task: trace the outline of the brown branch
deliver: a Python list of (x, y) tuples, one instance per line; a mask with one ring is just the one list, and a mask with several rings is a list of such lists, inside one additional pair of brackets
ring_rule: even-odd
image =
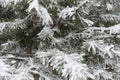
[(29, 61), (27, 59), (19, 57), (1, 57), (4, 59), (8, 59), (20, 61)]
[(12, 53), (4, 52), (0, 52), (0, 56), (11, 55), (18, 57), (34, 57), (35, 55), (34, 54), (30, 54), (18, 53)]

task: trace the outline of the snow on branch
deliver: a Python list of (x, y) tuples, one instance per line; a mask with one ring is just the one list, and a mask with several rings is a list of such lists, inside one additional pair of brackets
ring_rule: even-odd
[(87, 26), (91, 26), (95, 23), (94, 22), (88, 19), (84, 19), (83, 17), (79, 16), (79, 17), (84, 24), (87, 24)]
[[(27, 62), (25, 66), (23, 62), (19, 67), (18, 65), (17, 69), (13, 68), (15, 69), (11, 72), (15, 73), (12, 75), (11, 73), (11, 77), (10, 80), (34, 80), (34, 78), (32, 74), (29, 72), (33, 69), (31, 68), (36, 68), (36, 66), (34, 65), (32, 60), (30, 58), (28, 64)], [(19, 62), (19, 64), (20, 64), (20, 63)]]
[(109, 22), (114, 23), (112, 22), (119, 23), (120, 21), (120, 16), (119, 18), (120, 15), (110, 14), (104, 14), (106, 15), (101, 15), (101, 17), (105, 22)]
[(13, 41), (8, 40), (6, 43), (1, 44), (2, 51), (8, 51), (13, 52), (11, 51), (15, 52), (19, 52), (20, 50), (20, 45), (17, 43), (19, 42)]
[(38, 55), (40, 59), (43, 58), (45, 59), (45, 57), (47, 57), (49, 56), (49, 58), (47, 58), (48, 59), (48, 63), (51, 64), (49, 65), (53, 67), (53, 70), (55, 70), (64, 77), (67, 78), (68, 76), (70, 80), (79, 80), (77, 79), (87, 80), (87, 78), (91, 78), (94, 79), (94, 77), (89, 71), (89, 67), (88, 69), (87, 65), (82, 63), (84, 54), (76, 54), (78, 53), (71, 54), (67, 54), (61, 51), (55, 49), (53, 50), (49, 50), (49, 51), (45, 53), (45, 51), (43, 54), (40, 52), (35, 53)]
[[(95, 32), (99, 32), (103, 33), (104, 32), (108, 32), (110, 34), (114, 33), (112, 34), (120, 33), (120, 24), (116, 24), (118, 25), (111, 26), (106, 28), (107, 27), (94, 27), (86, 28), (79, 30), (83, 32), (84, 31), (88, 32), (92, 31)], [(114, 32), (111, 32), (112, 31)]]
[(103, 40), (89, 40), (91, 41), (87, 41), (83, 43), (83, 45), (84, 43), (83, 48), (87, 48), (89, 53), (91, 50), (93, 54), (98, 54), (102, 57), (105, 58), (106, 55), (110, 57), (110, 58), (114, 58), (115, 55), (119, 56), (120, 54), (120, 52), (115, 50), (114, 47), (114, 45), (110, 44), (112, 45), (105, 44)]
[(52, 41), (51, 46), (57, 46), (62, 47), (62, 43), (63, 45), (66, 40), (62, 38), (53, 38)]
[(92, 49), (93, 54), (97, 54), (96, 53), (97, 50), (95, 49), (102, 50), (103, 50), (103, 47), (105, 46), (101, 46), (105, 43), (101, 40), (97, 41), (91, 40), (89, 41), (85, 41), (87, 42), (83, 43), (85, 48), (87, 47), (89, 53)]
[(67, 7), (63, 9), (60, 13), (59, 17), (65, 19), (68, 17), (72, 17), (76, 12), (77, 7), (70, 7), (72, 8)]
[(106, 6), (107, 10), (109, 11), (113, 9), (113, 5), (108, 2), (107, 1)]
[(51, 62), (51, 67), (52, 65), (54, 70), (55, 68), (58, 72), (62, 73), (62, 76), (67, 78), (69, 75), (69, 79), (72, 80), (79, 80), (77, 79), (87, 80), (87, 78), (92, 78), (93, 80), (94, 76), (89, 72), (89, 70), (86, 64), (84, 64), (81, 62), (82, 58), (83, 55), (73, 54), (69, 55), (62, 53), (63, 54), (53, 56), (50, 60), (49, 62)]
[(33, 0), (29, 5), (28, 12), (31, 12), (34, 8), (37, 12), (38, 17), (39, 16), (42, 21), (43, 26), (44, 25), (48, 25), (53, 24), (52, 18), (51, 17), (46, 8), (45, 8), (41, 5), (39, 4), (38, 0)]
[(120, 34), (120, 24), (119, 24), (109, 27), (110, 31), (110, 34)]
[[(85, 1), (80, 1), (78, 6), (74, 7), (76, 6), (71, 7), (67, 6), (66, 8), (62, 9), (60, 13), (59, 12), (59, 17), (65, 19), (69, 17), (69, 18), (73, 18), (73, 20), (77, 11), (78, 10), (84, 6), (85, 4), (89, 2), (89, 0), (83, 0)], [(87, 21), (90, 22), (90, 20), (85, 20), (87, 23)]]
[(78, 38), (82, 39), (80, 38), (85, 39), (89, 39), (100, 40), (105, 39), (116, 38), (120, 38), (120, 24), (118, 24), (113, 26), (107, 27), (93, 27), (80, 29), (80, 30), (76, 32), (72, 32), (67, 35), (66, 38), (67, 40), (67, 38), (76, 39)]
[[(14, 71), (16, 73), (12, 76), (11, 80), (17, 80), (15, 79), (20, 80), (35, 80), (33, 79), (38, 77), (39, 79), (40, 80), (44, 80), (42, 79), (47, 80), (58, 80), (58, 77), (50, 72), (50, 69), (46, 66), (44, 66), (39, 63), (35, 63), (34, 60), (35, 59), (29, 58), (29, 59), (26, 65), (25, 65), (22, 63), (18, 69)], [(36, 77), (34, 77), (35, 74)], [(18, 78), (19, 77), (21, 78)]]
[(113, 80), (113, 76), (112, 73), (106, 71), (101, 69), (97, 69), (99, 70), (94, 70), (94, 73), (93, 73), (95, 76), (95, 80), (101, 80), (101, 78), (105, 80), (109, 79)]
[(0, 0), (0, 5), (2, 5), (4, 7), (12, 6), (14, 2), (14, 6), (15, 5), (23, 1), (24, 0)]
[(7, 64), (6, 64), (4, 59), (0, 59), (0, 79), (8, 80), (9, 79), (11, 74), (9, 73), (10, 71), (11, 70), (9, 65)]
[(10, 32), (16, 29), (22, 28), (21, 29), (25, 28), (26, 23), (23, 21), (25, 20), (17, 19), (13, 22), (1, 22), (0, 25), (0, 34), (2, 34), (6, 32)]
[(43, 40), (50, 39), (52, 39), (54, 34), (54, 31), (49, 27), (44, 27), (40, 32), (39, 34), (38, 32), (38, 37)]

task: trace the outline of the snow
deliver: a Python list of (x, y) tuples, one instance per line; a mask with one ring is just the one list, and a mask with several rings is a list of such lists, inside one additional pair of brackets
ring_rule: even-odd
[(59, 51), (58, 50), (58, 54), (57, 52), (56, 55), (51, 58), (49, 62), (51, 63), (51, 67), (52, 65), (54, 70), (55, 69), (60, 73), (62, 73), (62, 76), (67, 78), (68, 74), (70, 76), (70, 80), (79, 80), (77, 79), (81, 80), (79, 79), (86, 80), (87, 80), (88, 77), (94, 79), (94, 77), (89, 71), (88, 73), (89, 67), (88, 69), (87, 65), (82, 63), (83, 57), (82, 59), (83, 55), (84, 54), (79, 55), (76, 53), (68, 55), (63, 52)]
[[(63, 76), (67, 77), (69, 73), (70, 77), (70, 80), (79, 80), (77, 79), (81, 80), (79, 79), (86, 80), (87, 80), (87, 77), (89, 77), (93, 79), (94, 79), (94, 76), (88, 72), (87, 71), (88, 68), (87, 67), (85, 64), (81, 64), (73, 62), (70, 61), (70, 62), (64, 65), (64, 69), (62, 71), (62, 76)], [(74, 66), (73, 67), (73, 65), (74, 65)]]
[(75, 14), (77, 7), (71, 7), (71, 8), (68, 6), (62, 10), (59, 15), (60, 18), (66, 19), (67, 17), (71, 17)]
[(40, 31), (42, 32), (38, 33), (38, 37), (41, 39), (45, 40), (48, 39), (52, 39), (54, 34), (53, 30), (49, 27), (45, 27)]
[(118, 50), (111, 49), (111, 51), (117, 55), (118, 56), (120, 56), (120, 51)]
[(113, 5), (108, 2), (107, 1), (106, 6), (108, 11), (112, 10), (113, 9)]
[(101, 78), (101, 76), (104, 80), (108, 80), (109, 79), (113, 80), (112, 76), (114, 76), (112, 74), (104, 70), (100, 69), (96, 70), (95, 70), (93, 74), (96, 76), (96, 80), (100, 80)]
[(6, 75), (6, 77), (10, 76), (9, 70), (10, 72), (10, 66), (5, 63), (3, 59), (0, 59), (0, 77), (5, 77)]
[(104, 42), (101, 40), (96, 41), (94, 40), (89, 40), (85, 42), (84, 45), (84, 46), (89, 48), (87, 48), (89, 53), (92, 48), (93, 55), (94, 53), (95, 55), (97, 50), (95, 49), (99, 49), (101, 52), (104, 48), (104, 44), (103, 46)]
[(120, 32), (120, 24), (119, 24), (109, 27), (110, 31), (110, 34), (119, 34)]
[(53, 38), (52, 41), (51, 46), (57, 46), (61, 47), (62, 45), (63, 43), (64, 45), (65, 39), (59, 38)]
[(28, 12), (30, 13), (34, 8), (37, 12), (37, 15), (41, 18), (43, 26), (44, 25), (48, 25), (53, 24), (52, 18), (50, 16), (46, 8), (45, 8), (41, 5), (39, 4), (38, 0), (33, 0), (29, 5)]
[[(20, 47), (17, 41), (11, 41), (9, 40), (5, 43), (3, 43), (0, 45), (2, 49), (1, 51), (6, 51), (13, 52), (11, 51), (15, 52), (19, 52), (20, 51)], [(13, 47), (14, 47), (14, 48), (13, 49)]]
[(105, 46), (104, 51), (105, 55), (107, 53), (110, 58), (113, 58), (114, 56), (111, 50), (113, 47), (114, 49), (114, 45), (109, 45), (111, 46)]
[(3, 31), (6, 27), (6, 23), (0, 23), (0, 34), (1, 34), (5, 31)]
[(30, 69), (29, 67), (22, 66), (20, 67), (15, 71), (17, 73), (15, 74), (14, 74), (10, 80), (34, 80), (34, 79), (31, 73), (29, 73)]
[(94, 4), (93, 2), (93, 4), (94, 6), (99, 7), (100, 7), (101, 3), (100, 1)]
[[(86, 4), (89, 2), (91, 2), (91, 0), (84, 0), (77, 1), (72, 4), (73, 6), (61, 5), (62, 1), (64, 2), (64, 0), (48, 0), (51, 3), (45, 4), (43, 7), (42, 3), (46, 0), (26, 0), (27, 4), (29, 4), (29, 8), (25, 10), (28, 11), (28, 15), (35, 13), (40, 19), (39, 24), (38, 22), (37, 26), (40, 26), (40, 30), (41, 30), (37, 35), (40, 40), (38, 40), (41, 44), (37, 48), (38, 50), (35, 55), (35, 56), (31, 58), (25, 57), (25, 63), (24, 61), (20, 61), (18, 60), (23, 58), (21, 58), (11, 55), (5, 55), (5, 57), (0, 57), (0, 80), (34, 80), (32, 73), (39, 75), (39, 80), (87, 80), (90, 78), (94, 80), (115, 80), (111, 77), (114, 77), (112, 73), (118, 73), (120, 69), (116, 69), (120, 67), (120, 65), (118, 59), (120, 56), (120, 51), (119, 44), (115, 43), (114, 39), (110, 40), (112, 36), (112, 39), (116, 34), (120, 34), (120, 24), (118, 24), (117, 25), (104, 27), (104, 23), (101, 27), (91, 27), (95, 23), (91, 20), (94, 19), (94, 13), (92, 18), (91, 14), (85, 14), (83, 9), (87, 8), (89, 6), (91, 11), (92, 10), (91, 6)], [(30, 27), (27, 28), (24, 22), (24, 20), (17, 19), (13, 22), (1, 22), (0, 25), (0, 34), (14, 29), (26, 27), (24, 31)], [(12, 40), (10, 36), (10, 40), (1, 42), (1, 46), (0, 47), (1, 51), (6, 51), (9, 49), (8, 53), (12, 51), (11, 48), (14, 47), (13, 49), (17, 50), (21, 48), (20, 47), (17, 41)], [(92, 0), (93, 1), (93, 5), (92, 7), (97, 7), (95, 11), (99, 12), (99, 8), (101, 11), (102, 9), (101, 5), (109, 11), (112, 11), (114, 6), (110, 3), (106, 1), (107, 3), (103, 4), (103, 0), (96, 1), (98, 0)], [(54, 7), (58, 12), (56, 14), (60, 17), (56, 17), (60, 19), (58, 26), (60, 24), (59, 28), (51, 25), (53, 22), (52, 18), (54, 18), (53, 12), (51, 11)], [(7, 6), (11, 6), (12, 2), (15, 5), (24, 0), (0, 0), (0, 4), (5, 7)], [(101, 17), (105, 22), (110, 21), (114, 21), (115, 19), (118, 23), (119, 19), (119, 14), (118, 16), (114, 15), (108, 15), (110, 14), (106, 15), (101, 16)], [(79, 19), (83, 24), (87, 25), (87, 28), (82, 28), (85, 27), (78, 24), (77, 25), (75, 20), (76, 16), (76, 10), (78, 10)], [(66, 34), (65, 32), (65, 36), (61, 35), (61, 30), (64, 30), (64, 29), (65, 24), (68, 28), (70, 24), (72, 28), (68, 29), (65, 28)], [(73, 30), (73, 28), (77, 26), (81, 30)], [(19, 59), (17, 60), (9, 60), (8, 58), (14, 58)], [(114, 69), (114, 71), (108, 71), (109, 67), (110, 68)], [(71, 21), (67, 20), (67, 18), (71, 18), (73, 20)], [(37, 37), (31, 39), (33, 40), (33, 41), (38, 39), (35, 38)], [(33, 43), (33, 47), (37, 47), (35, 43), (35, 46)], [(49, 13), (47, 9), (50, 9), (50, 13)], [(118, 36), (116, 42), (119, 41)], [(7, 60), (7, 61), (3, 59), (3, 58), (7, 58)], [(106, 37), (110, 37), (109, 39), (106, 39)], [(70, 46), (71, 43), (73, 45), (75, 46)], [(67, 24), (66, 22), (64, 23), (63, 21), (67, 21)], [(33, 25), (37, 25), (35, 24), (37, 23), (33, 23)], [(74, 43), (79, 43), (77, 44), (74, 45)], [(67, 0), (66, 0), (66, 4), (67, 4)], [(49, 46), (47, 45), (52, 44)], [(27, 20), (26, 17), (25, 20)], [(104, 9), (103, 12), (104, 14)], [(85, 15), (83, 16), (80, 15)], [(87, 18), (90, 17), (89, 19)], [(97, 25), (100, 26), (102, 25)], [(77, 37), (80, 36), (79, 38)], [(91, 54), (88, 53), (93, 53)], [(53, 72), (55, 71), (56, 73)], [(62, 25), (62, 29), (61, 28)]]
[(86, 19), (82, 17), (78, 14), (78, 15), (81, 20), (82, 21), (84, 21), (82, 22), (88, 25), (86, 26), (90, 26), (89, 27), (93, 25), (94, 23), (94, 22), (88, 19)]
[(87, 23), (88, 26), (92, 26), (94, 23), (94, 22), (88, 19), (83, 19), (84, 22)]
[(66, 37), (66, 39), (70, 40), (71, 39), (75, 39), (76, 37), (75, 38), (76, 34), (72, 32), (70, 32)]
[(104, 14), (100, 16), (102, 17), (101, 18), (106, 22), (111, 22), (109, 23), (113, 22), (118, 23), (120, 22), (120, 18), (118, 14)]
[[(84, 54), (80, 54), (80, 56), (78, 53), (68, 54), (64, 53), (64, 52), (57, 49), (53, 49), (51, 50), (47, 50), (47, 52), (43, 52), (39, 51), (35, 54), (39, 56), (38, 57), (42, 58), (40, 59), (42, 60), (44, 56), (44, 60), (45, 58), (48, 59), (49, 64), (52, 66), (53, 70), (54, 70), (54, 69), (58, 71), (58, 73), (62, 73), (62, 76), (66, 78), (67, 78), (68, 74), (70, 76), (70, 80), (79, 80), (77, 79), (87, 80), (88, 77), (94, 79), (94, 77), (89, 71), (89, 67), (88, 69), (87, 65), (82, 63)], [(47, 57), (49, 58), (46, 58)]]
[(12, 30), (21, 28), (22, 29), (26, 28), (25, 27), (25, 25), (24, 20), (20, 19), (16, 19), (15, 21), (11, 22), (1, 22), (0, 25), (0, 34), (3, 34), (6, 30), (6, 32), (10, 32)]
[(15, 5), (23, 1), (24, 0), (0, 0), (0, 4), (2, 4), (2, 6), (7, 7), (12, 5), (12, 1), (14, 4)]
[[(105, 58), (106, 55), (106, 53), (109, 58), (114, 58), (114, 55), (118, 55), (119, 57), (120, 53), (120, 52), (115, 50), (114, 49), (114, 45), (110, 44), (112, 45), (105, 44), (102, 40), (96, 40), (98, 41), (93, 40), (89, 40), (85, 42), (84, 43), (84, 47), (82, 48), (86, 48), (87, 47), (89, 53), (92, 49), (92, 53), (94, 54), (99, 53), (100, 56), (104, 58)], [(96, 51), (97, 51), (97, 52), (96, 53)]]

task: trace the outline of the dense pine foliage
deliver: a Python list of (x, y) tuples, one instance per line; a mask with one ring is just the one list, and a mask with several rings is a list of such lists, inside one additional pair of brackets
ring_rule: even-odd
[(120, 78), (120, 9), (119, 11), (120, 4), (119, 0), (0, 0), (0, 80), (119, 80)]

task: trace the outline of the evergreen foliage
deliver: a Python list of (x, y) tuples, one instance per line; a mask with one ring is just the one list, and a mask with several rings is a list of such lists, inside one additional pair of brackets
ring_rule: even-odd
[(120, 78), (120, 17), (120, 13), (119, 8), (120, 4), (119, 0), (0, 0), (0, 58), (0, 80), (119, 80)]

